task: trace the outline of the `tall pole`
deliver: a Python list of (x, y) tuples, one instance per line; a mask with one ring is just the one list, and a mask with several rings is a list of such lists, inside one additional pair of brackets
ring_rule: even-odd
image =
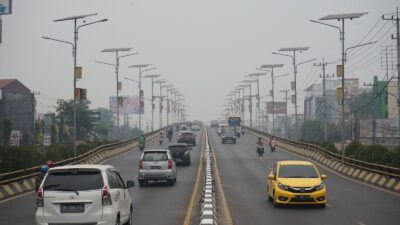
[(159, 104), (159, 129), (163, 128), (162, 127), (162, 100), (163, 96), (162, 95), (162, 84), (160, 81), (159, 85), (160, 89)]
[(272, 89), (272, 132), (271, 130), (272, 137), (274, 134), (275, 127), (274, 124), (275, 126), (274, 119), (275, 110), (274, 93), (274, 67), (271, 68), (271, 73)]
[(296, 51), (293, 51), (293, 57), (294, 75), (294, 95), (295, 113), (295, 127), (294, 138), (297, 139), (298, 125), (298, 119), (297, 102), (297, 74), (296, 57)]
[(77, 70), (76, 71), (77, 61), (77, 48), (78, 34), (77, 23), (77, 19), (74, 19), (74, 43), (73, 47), (74, 63), (74, 91), (73, 110), (73, 144), (74, 158), (74, 162), (76, 162), (76, 131), (77, 133), (76, 124), (76, 103), (77, 99), (76, 92)]
[(288, 95), (289, 90), (282, 90), (279, 92), (284, 92), (285, 94), (285, 102), (286, 106), (285, 121), (285, 132), (286, 138), (289, 138), (288, 133), (288, 128), (287, 123), (288, 117), (287, 108), (288, 104), (287, 103), (288, 99), (287, 95)]
[(139, 107), (139, 132), (141, 132), (141, 123), (142, 125), (141, 121), (142, 107), (143, 107), (142, 104), (143, 97), (142, 94), (141, 82), (142, 78), (142, 67), (139, 67), (139, 102), (140, 100)]
[(151, 104), (152, 109), (151, 122), (151, 130), (153, 133), (154, 129), (154, 77), (151, 77), (152, 89), (151, 88), (152, 94), (151, 93), (152, 97), (151, 102), (152, 106)]
[(253, 105), (252, 104), (252, 99), (251, 82), (249, 82), (249, 104), (250, 120), (250, 126), (252, 129), (252, 123), (253, 119), (252, 110)]
[(322, 77), (323, 81), (323, 112), (324, 130), (324, 140), (327, 141), (327, 107), (326, 90), (326, 80), (327, 76), (326, 71), (327, 62), (326, 64), (323, 57), (322, 63), (316, 64), (314, 62), (314, 66), (321, 66), (323, 71)]
[(341, 112), (342, 110), (342, 115), (341, 134), (342, 132), (341, 149), (342, 161), (344, 161), (345, 151), (345, 106), (344, 101), (345, 95), (344, 97), (345, 90), (344, 92), (345, 86), (345, 38), (344, 23), (344, 19), (341, 19), (342, 21), (341, 37), (342, 47), (342, 67), (343, 71), (342, 82), (342, 94), (341, 92), (342, 98), (342, 107)]
[(119, 84), (118, 86), (119, 80), (118, 72), (119, 68), (119, 62), (118, 51), (116, 51), (116, 64), (115, 68), (116, 80), (116, 88), (117, 106), (117, 140), (119, 140), (120, 136), (119, 116), (119, 104), (120, 106), (119, 97)]

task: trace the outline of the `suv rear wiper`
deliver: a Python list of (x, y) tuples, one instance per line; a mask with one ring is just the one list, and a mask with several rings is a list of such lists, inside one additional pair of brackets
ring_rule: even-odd
[(75, 192), (78, 196), (79, 194), (79, 192), (77, 190), (64, 188), (61, 188), (57, 189), (52, 189), (55, 191), (70, 191)]
[(43, 186), (43, 190), (48, 190), (46, 189), (57, 187), (61, 185), (59, 184), (53, 184), (49, 185)]

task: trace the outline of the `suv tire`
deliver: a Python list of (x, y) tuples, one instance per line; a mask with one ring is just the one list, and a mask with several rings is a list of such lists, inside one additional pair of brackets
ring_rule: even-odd
[(173, 179), (169, 179), (168, 178), (167, 183), (169, 186), (173, 186), (174, 184), (174, 177)]
[(131, 204), (130, 209), (129, 218), (127, 222), (126, 221), (125, 225), (132, 225), (133, 223), (132, 224), (133, 218), (132, 219), (133, 211), (132, 206)]

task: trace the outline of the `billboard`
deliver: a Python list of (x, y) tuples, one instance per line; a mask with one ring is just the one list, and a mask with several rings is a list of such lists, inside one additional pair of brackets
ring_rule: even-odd
[[(274, 114), (286, 114), (287, 110), (286, 106), (286, 102), (274, 102), (274, 106), (275, 110), (274, 109)], [(267, 102), (267, 112), (268, 114), (272, 114), (273, 112), (273, 106), (272, 102)]]
[[(122, 114), (143, 114), (144, 112), (144, 107), (142, 107), (140, 111), (140, 104), (139, 97), (137, 96), (118, 96), (123, 99), (122, 100), (122, 104), (119, 105), (119, 113)], [(116, 113), (117, 113), (117, 100), (116, 96), (110, 96), (109, 101), (109, 108), (111, 112)]]
[(345, 104), (351, 104), (356, 96), (359, 94), (359, 79), (357, 78), (351, 78), (349, 79), (345, 79), (345, 88), (344, 92), (345, 100)]
[(21, 136), (21, 132), (18, 130), (12, 130), (10, 134), (9, 143), (10, 146), (19, 146), (20, 144)]
[(0, 15), (7, 14), (11, 14), (12, 10), (11, 12), (12, 7), (11, 7), (12, 5), (11, 0), (0, 0)]

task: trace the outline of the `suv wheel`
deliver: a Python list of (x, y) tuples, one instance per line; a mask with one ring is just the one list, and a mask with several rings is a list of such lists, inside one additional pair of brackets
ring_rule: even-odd
[(174, 178), (170, 179), (168, 179), (167, 182), (168, 185), (173, 186), (174, 184)]
[(145, 183), (144, 180), (139, 180), (139, 185), (140, 187), (144, 186)]

